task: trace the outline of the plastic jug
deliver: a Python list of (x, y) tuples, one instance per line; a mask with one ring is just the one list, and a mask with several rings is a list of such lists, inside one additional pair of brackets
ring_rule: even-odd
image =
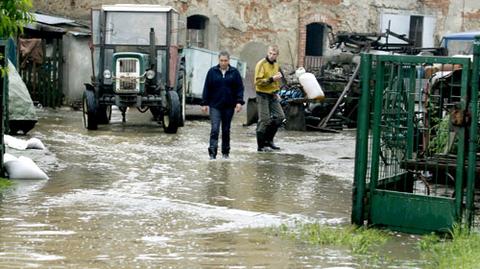
[(295, 73), (299, 81), (302, 86), (304, 91), (309, 99), (323, 100), (325, 97), (324, 93), (321, 87), (316, 78), (312, 73), (306, 72), (304, 68), (302, 67), (301, 67), (297, 69)]

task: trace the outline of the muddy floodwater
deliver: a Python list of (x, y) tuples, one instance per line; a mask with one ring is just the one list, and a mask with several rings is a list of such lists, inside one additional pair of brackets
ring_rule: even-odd
[[(48, 150), (6, 151), (18, 156), (23, 155), (31, 157), (50, 176), (49, 180), (32, 181), (16, 180), (14, 185), (0, 196), (0, 268), (309, 268), (368, 268), (347, 249), (304, 244), (276, 236), (266, 229), (284, 224), (291, 225), (297, 222), (319, 222), (334, 225), (346, 224), (350, 222), (355, 130), (347, 130), (337, 134), (314, 132), (297, 132), (281, 130), (275, 140), (282, 150), (274, 153), (256, 153), (255, 126), (243, 127), (244, 114), (236, 115), (232, 127), (231, 159), (210, 161), (207, 155), (209, 124), (206, 118), (190, 120), (174, 135), (165, 133), (157, 123), (150, 121), (150, 113), (127, 112), (127, 123), (123, 124), (119, 110), (113, 111), (111, 124), (100, 126), (98, 131), (88, 131), (82, 127), (82, 112), (60, 109), (39, 111), (39, 123), (24, 139), (37, 136), (46, 146)], [(390, 268), (416, 268), (418, 256), (414, 244), (415, 239), (407, 235), (397, 235), (399, 241), (388, 244), (383, 252), (391, 259), (387, 264)]]

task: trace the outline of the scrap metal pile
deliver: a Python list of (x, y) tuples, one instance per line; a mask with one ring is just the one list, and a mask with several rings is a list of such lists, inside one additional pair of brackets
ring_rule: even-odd
[[(291, 125), (287, 124), (286, 129), (297, 130), (311, 129), (325, 131), (341, 130), (345, 127), (350, 128), (355, 128), (358, 105), (358, 99), (360, 94), (359, 75), (360, 52), (391, 53), (411, 55), (423, 54), (432, 55), (445, 55), (446, 51), (442, 48), (430, 48), (416, 47), (413, 41), (403, 36), (388, 30), (384, 33), (374, 33), (338, 32), (331, 43), (332, 55), (326, 56), (322, 67), (315, 69), (307, 70), (315, 75), (323, 90), (326, 98), (321, 103), (306, 98), (299, 83), (295, 81), (285, 84), (279, 93), (283, 100), (282, 105)], [(389, 42), (392, 36), (401, 41), (396, 43)]]

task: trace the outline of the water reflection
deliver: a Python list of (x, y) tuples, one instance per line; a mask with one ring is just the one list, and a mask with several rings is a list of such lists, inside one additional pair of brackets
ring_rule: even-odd
[(206, 187), (206, 196), (210, 204), (221, 206), (232, 207), (232, 202), (236, 200), (231, 195), (228, 188), (232, 183), (235, 179), (230, 177), (231, 163), (225, 160), (218, 161), (212, 161), (208, 162), (207, 168), (206, 179), (207, 180)]
[(342, 249), (312, 247), (279, 238), (264, 232), (264, 228), (293, 223), (298, 220), (323, 222), (335, 224), (349, 222), (351, 176), (353, 172), (353, 160), (344, 157), (353, 155), (354, 134), (326, 135), (320, 133), (280, 132), (277, 141), (285, 147), (280, 152), (260, 154), (256, 152), (253, 126), (246, 128), (241, 126), (242, 117), (235, 117), (232, 127), (232, 150), (230, 159), (210, 161), (206, 152), (209, 121), (188, 121), (177, 135), (166, 135), (155, 122), (148, 122), (149, 115), (134, 113), (128, 116), (129, 122), (123, 125), (114, 111), (113, 124), (102, 126), (96, 133), (83, 130), (80, 112), (61, 111), (61, 113), (48, 111), (40, 114), (40, 120), (32, 135), (42, 138), (55, 162), (39, 162), (42, 168), (48, 167), (50, 180), (41, 182), (22, 182), (11, 191), (5, 193), (0, 208), (0, 268), (137, 268), (319, 268), (338, 266), (357, 268), (355, 259)]

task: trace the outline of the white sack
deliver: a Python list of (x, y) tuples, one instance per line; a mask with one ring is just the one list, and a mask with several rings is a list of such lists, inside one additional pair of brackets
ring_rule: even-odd
[(4, 142), (8, 147), (13, 148), (18, 150), (33, 149), (37, 149), (44, 150), (45, 148), (44, 144), (42, 143), (40, 139), (36, 138), (32, 138), (26, 141), (21, 139), (19, 139), (9, 135), (4, 135)]
[(48, 176), (28, 157), (21, 156), (15, 160), (11, 160), (4, 163), (5, 168), (8, 174), (10, 179), (48, 179)]
[(9, 161), (16, 160), (17, 160), (17, 158), (11, 154), (8, 153), (4, 153), (3, 162), (5, 163)]
[(4, 142), (8, 147), (20, 150), (25, 150), (27, 147), (27, 141), (22, 140), (9, 135), (4, 135)]
[(27, 141), (27, 149), (37, 149), (44, 150), (45, 148), (44, 144), (42, 143), (40, 139), (36, 138), (32, 138), (28, 140)]

